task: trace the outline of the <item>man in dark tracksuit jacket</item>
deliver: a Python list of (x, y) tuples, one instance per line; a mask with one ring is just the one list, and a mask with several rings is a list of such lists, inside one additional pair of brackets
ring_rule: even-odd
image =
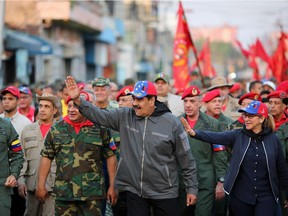
[(120, 146), (120, 158), (116, 178), (117, 187), (121, 190), (127, 192), (127, 204), (128, 216), (149, 215), (150, 207), (153, 207), (154, 215), (159, 215), (172, 216), (177, 215), (178, 179), (178, 167), (181, 167), (187, 192), (187, 205), (194, 205), (196, 201), (198, 189), (197, 190), (196, 167), (195, 162), (190, 150), (187, 135), (179, 119), (170, 112), (166, 105), (157, 101), (157, 92), (154, 84), (148, 81), (141, 81), (137, 82), (131, 94), (133, 97), (133, 109), (126, 107), (110, 110), (103, 110), (79, 98), (79, 90), (73, 77), (69, 76), (66, 80), (66, 84), (70, 95), (82, 114), (93, 122), (118, 131), (120, 132), (121, 145)]

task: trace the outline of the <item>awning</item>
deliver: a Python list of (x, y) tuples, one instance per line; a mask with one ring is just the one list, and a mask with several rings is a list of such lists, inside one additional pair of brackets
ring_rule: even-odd
[(118, 36), (119, 37), (124, 37), (125, 33), (125, 28), (124, 24), (122, 20), (118, 18), (115, 19), (115, 24)]
[(48, 42), (42, 38), (39, 37), (34, 35), (23, 33), (23, 32), (6, 29), (5, 34), (6, 32), (5, 41), (5, 49), (7, 50), (11, 50), (24, 49), (28, 50), (29, 55), (53, 54), (52, 53), (52, 47), (49, 42)]
[(97, 41), (99, 41), (110, 44), (115, 44), (116, 42), (116, 38), (113, 30), (109, 28), (104, 28), (104, 30), (96, 37)]

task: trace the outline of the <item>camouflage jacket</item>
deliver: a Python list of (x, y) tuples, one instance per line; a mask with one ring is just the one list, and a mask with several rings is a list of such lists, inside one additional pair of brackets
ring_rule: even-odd
[(53, 193), (54, 192), (57, 200), (62, 200), (69, 201), (80, 200), (105, 199), (105, 189), (102, 165), (102, 159), (114, 155), (114, 152), (109, 147), (110, 142), (113, 142), (109, 130), (104, 128), (100, 129), (100, 126), (83, 126), (77, 135), (73, 127), (73, 126), (62, 120), (53, 125), (47, 135), (44, 144), (44, 148), (41, 153), (43, 156), (53, 160), (55, 157), (57, 166), (56, 177)]
[(243, 124), (237, 120), (235, 120), (235, 121), (229, 124), (227, 128), (227, 130), (241, 129), (243, 126)]

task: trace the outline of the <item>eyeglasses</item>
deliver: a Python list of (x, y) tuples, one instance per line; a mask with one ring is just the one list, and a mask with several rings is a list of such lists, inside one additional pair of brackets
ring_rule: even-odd
[(255, 117), (259, 117), (261, 116), (247, 113), (243, 113), (242, 116), (243, 119), (247, 117), (249, 119), (251, 119)]
[(132, 99), (120, 98), (118, 102), (121, 102), (125, 103), (131, 101), (132, 101)]
[(28, 99), (30, 97), (28, 96), (21, 96), (20, 99)]

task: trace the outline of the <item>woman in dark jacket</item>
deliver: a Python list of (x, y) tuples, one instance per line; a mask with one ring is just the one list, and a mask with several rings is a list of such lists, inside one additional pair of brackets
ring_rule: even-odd
[[(230, 164), (224, 184), (224, 190), (230, 197), (230, 207), (234, 216), (272, 216), (276, 213), (277, 204), (279, 201), (279, 182), (286, 195), (286, 199), (288, 198), (288, 170), (285, 162), (284, 157), (279, 140), (273, 133), (274, 127), (273, 117), (269, 114), (266, 105), (258, 101), (253, 101), (244, 109), (239, 110), (242, 114), (245, 123), (242, 129), (222, 132), (213, 132), (194, 130), (190, 128), (185, 119), (181, 119), (187, 133), (196, 139), (211, 143), (233, 146), (233, 153), (231, 159)], [(287, 201), (284, 202), (285, 207), (288, 207)]]

